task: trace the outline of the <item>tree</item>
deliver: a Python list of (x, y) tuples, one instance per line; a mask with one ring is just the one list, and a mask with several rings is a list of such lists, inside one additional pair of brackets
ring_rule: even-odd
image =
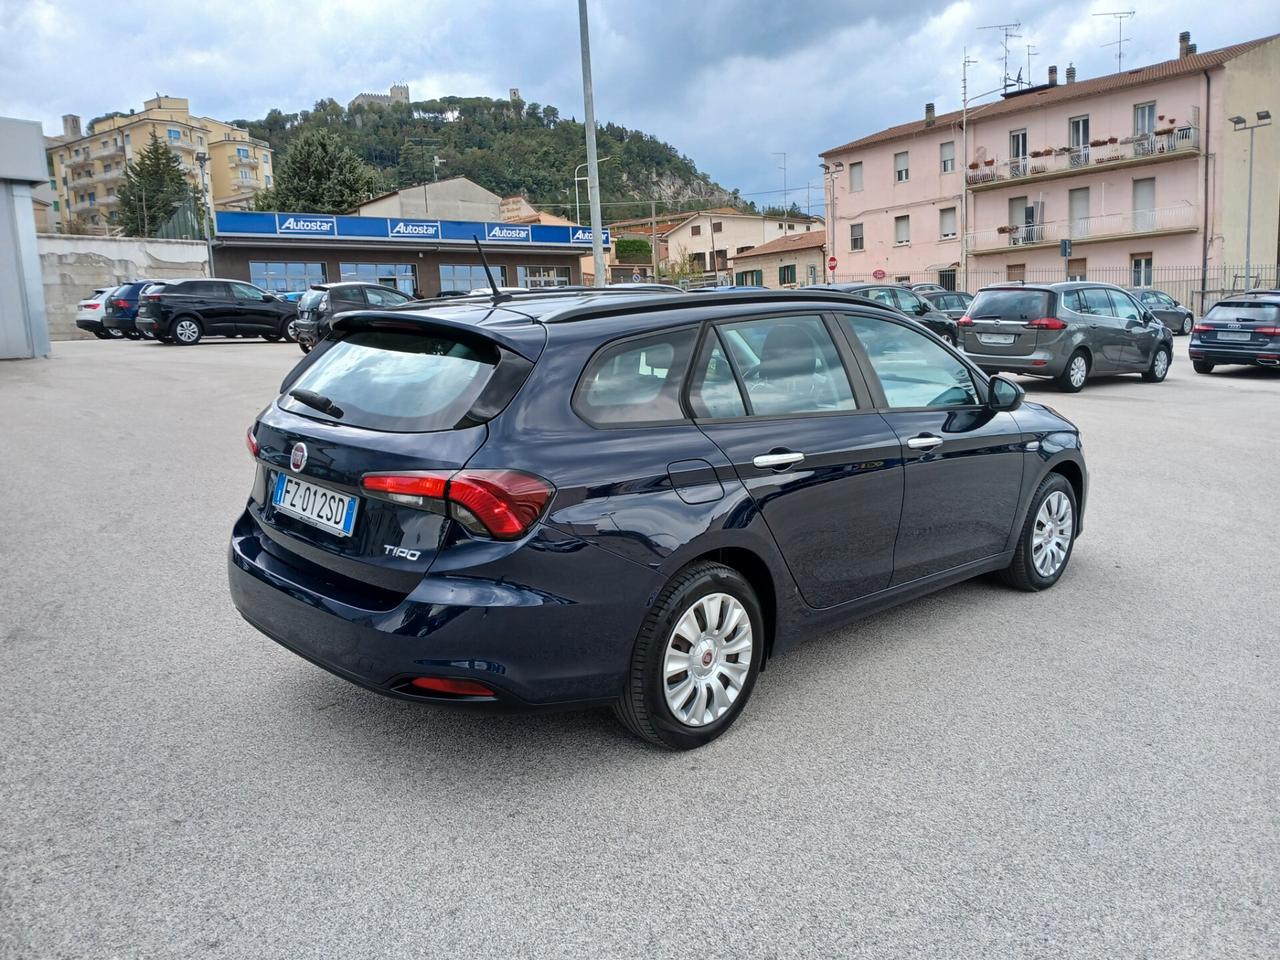
[(369, 167), (334, 134), (326, 130), (311, 128), (298, 135), (276, 168), (276, 180), (271, 189), (262, 191), (258, 196), (255, 205), (258, 210), (279, 210), (318, 213), (341, 213), (351, 210), (374, 194), (380, 184), (376, 173)]
[(614, 242), (614, 250), (617, 261), (626, 264), (647, 263), (651, 261), (652, 249), (650, 243), (647, 239), (640, 237), (619, 237)]
[(187, 180), (179, 159), (153, 132), (147, 145), (127, 167), (124, 183), (118, 192), (118, 208), (110, 216), (110, 223), (120, 227), (125, 236), (155, 237), (173, 215), (176, 208), (191, 200), (195, 190)]

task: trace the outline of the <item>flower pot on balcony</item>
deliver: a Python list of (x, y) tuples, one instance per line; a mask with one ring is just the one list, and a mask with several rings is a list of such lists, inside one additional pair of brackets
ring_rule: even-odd
[(978, 170), (980, 165), (978, 161), (975, 161), (968, 164), (968, 169), (973, 170)]
[(988, 159), (983, 162), (984, 166), (988, 167), (992, 167), (994, 164), (994, 159)]
[(1161, 136), (1166, 136), (1174, 133), (1175, 127), (1170, 126), (1168, 127), (1163, 127), (1155, 130), (1154, 133)]
[(1107, 143), (1110, 145), (1114, 145), (1118, 143), (1118, 137), (1112, 136), (1107, 139)]
[(1009, 225), (1001, 225), (997, 227), (997, 233), (1004, 235), (1010, 234), (1015, 231), (1016, 227)]
[(1103, 139), (1094, 139), (1089, 142), (1089, 147), (1101, 147), (1106, 145), (1107, 141)]

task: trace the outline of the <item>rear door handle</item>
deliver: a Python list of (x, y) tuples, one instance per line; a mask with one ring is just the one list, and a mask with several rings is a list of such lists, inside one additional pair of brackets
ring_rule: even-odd
[(942, 444), (943, 442), (942, 438), (925, 434), (916, 437), (910, 438), (907, 442), (908, 447), (915, 450), (930, 451)]
[(755, 456), (752, 462), (754, 466), (761, 469), (774, 469), (801, 463), (805, 458), (804, 454), (799, 452), (776, 452), (768, 454)]

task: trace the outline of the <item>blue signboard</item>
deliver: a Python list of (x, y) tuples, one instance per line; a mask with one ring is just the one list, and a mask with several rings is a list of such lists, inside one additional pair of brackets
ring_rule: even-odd
[[(486, 245), (583, 247), (590, 248), (592, 237), (591, 228), (574, 225), (497, 223), (364, 217), (320, 214), (221, 211), (215, 213), (216, 234), (228, 237), (288, 237), (335, 240), (381, 240), (451, 244), (470, 244), (477, 238)], [(603, 242), (606, 247), (611, 243), (608, 229), (603, 231)]]

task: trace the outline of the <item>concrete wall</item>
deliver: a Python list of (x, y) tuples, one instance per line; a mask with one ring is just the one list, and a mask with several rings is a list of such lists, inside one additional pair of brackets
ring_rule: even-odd
[(54, 340), (89, 338), (90, 334), (77, 329), (74, 323), (78, 301), (98, 287), (117, 285), (129, 280), (153, 278), (162, 279), (207, 275), (206, 247), (203, 242), (92, 236), (40, 235), (37, 239), (50, 336)]

